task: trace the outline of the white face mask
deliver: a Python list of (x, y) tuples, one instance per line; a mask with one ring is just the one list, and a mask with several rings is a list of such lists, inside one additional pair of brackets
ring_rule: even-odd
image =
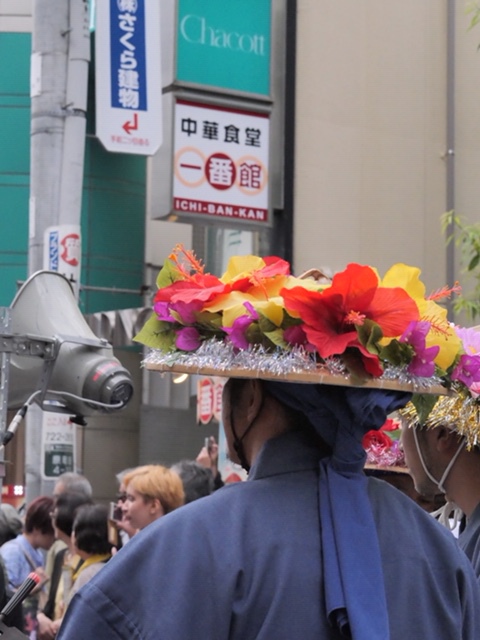
[(417, 431), (415, 427), (413, 427), (413, 433), (416, 449), (423, 469), (428, 478), (437, 486), (441, 493), (445, 494), (446, 492), (444, 485), (449, 473), (458, 457), (465, 446), (466, 442), (465, 438), (462, 439), (454, 455), (447, 466), (439, 481), (430, 473), (431, 472), (427, 469), (421, 449), (419, 445)]

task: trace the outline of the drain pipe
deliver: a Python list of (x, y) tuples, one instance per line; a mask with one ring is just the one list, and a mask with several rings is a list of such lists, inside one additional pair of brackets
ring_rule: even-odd
[[(455, 28), (456, 24), (455, 15), (455, 0), (447, 0), (447, 28), (446, 61), (446, 151), (445, 157), (446, 169), (446, 211), (453, 211), (455, 207)], [(455, 237), (446, 246), (446, 282), (452, 287), (455, 281)], [(449, 318), (453, 322), (453, 303), (449, 299), (447, 306)], [(452, 222), (446, 230), (447, 237), (453, 236), (455, 229)]]

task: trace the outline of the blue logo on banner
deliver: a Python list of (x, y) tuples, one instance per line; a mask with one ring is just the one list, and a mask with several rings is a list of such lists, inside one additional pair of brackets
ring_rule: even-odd
[(111, 82), (111, 106), (117, 108), (146, 111), (147, 107), (146, 47), (145, 42), (145, 0), (110, 0), (110, 26)]
[(54, 271), (58, 271), (59, 265), (59, 235), (58, 231), (51, 231), (48, 235), (48, 256), (49, 262), (48, 269)]

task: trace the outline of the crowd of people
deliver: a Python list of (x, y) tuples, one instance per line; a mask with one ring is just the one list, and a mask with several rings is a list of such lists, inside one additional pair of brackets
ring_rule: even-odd
[(52, 496), (40, 496), (27, 505), (24, 516), (10, 504), (6, 503), (0, 505), (0, 605), (3, 606), (33, 570), (40, 578), (40, 583), (29, 596), (6, 620), (8, 625), (16, 627), (33, 640), (53, 640), (57, 635), (70, 601), (77, 591), (94, 577), (129, 540), (154, 521), (187, 503), (210, 494), (220, 482), (216, 465), (218, 446), (213, 436), (208, 449), (202, 448), (196, 460), (182, 460), (169, 468), (160, 464), (151, 464), (123, 470), (117, 474), (118, 490), (116, 501), (107, 506), (94, 501), (92, 487), (88, 479), (82, 474), (70, 472), (64, 473), (57, 479)]
[[(107, 565), (110, 559), (134, 537), (164, 515), (212, 493), (223, 484), (217, 467), (218, 445), (212, 437), (194, 460), (182, 460), (168, 467), (158, 464), (149, 464), (123, 470), (117, 474), (118, 492), (110, 507), (94, 502), (91, 483), (82, 474), (66, 473), (58, 478), (52, 496), (40, 496), (29, 503), (23, 516), (10, 504), (0, 504), (0, 591), (3, 605), (33, 570), (41, 577), (40, 584), (5, 622), (22, 630), (27, 637), (40, 640), (53, 640), (58, 636), (64, 616), (74, 595)], [(476, 447), (467, 450), (465, 436), (448, 417), (452, 415), (452, 401), (447, 397), (436, 406), (442, 417), (440, 426), (431, 418), (432, 424), (418, 426), (408, 405), (379, 429), (367, 433), (363, 441), (367, 454), (366, 475), (385, 480), (435, 516), (440, 502), (450, 513), (454, 506), (444, 498), (445, 491), (463, 509), (466, 532), (460, 533), (460, 546), (472, 563), (478, 577), (480, 538), (478, 515), (480, 508), (479, 453)], [(408, 504), (397, 503), (398, 497), (391, 495), (389, 519), (397, 512), (403, 518), (412, 518)], [(227, 388), (237, 404), (241, 405), (244, 382), (232, 381)], [(437, 549), (447, 566), (455, 557), (448, 544), (442, 549), (437, 540)], [(286, 483), (283, 498), (289, 503), (302, 498), (291, 493)], [(473, 624), (474, 613), (470, 612), (470, 619), (458, 637), (472, 637), (466, 629)], [(275, 385), (267, 384), (270, 401), (279, 399)], [(296, 447), (292, 433), (286, 448), (288, 459)], [(283, 403), (286, 387), (281, 387)], [(427, 468), (438, 475), (432, 478)], [(285, 458), (283, 468), (289, 467)], [(277, 450), (275, 458), (282, 458)]]

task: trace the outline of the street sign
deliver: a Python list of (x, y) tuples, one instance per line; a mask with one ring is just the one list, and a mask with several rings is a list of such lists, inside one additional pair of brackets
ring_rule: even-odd
[(45, 479), (55, 478), (65, 472), (75, 471), (75, 452), (76, 429), (75, 424), (71, 423), (69, 415), (53, 412), (43, 412), (42, 417), (42, 477)]
[(213, 219), (239, 223), (246, 223), (250, 226), (269, 225), (269, 185), (268, 170), (269, 148), (269, 118), (267, 114), (228, 107), (209, 105), (178, 99), (175, 106), (174, 136), (173, 210), (181, 216), (202, 218), (204, 222)]
[(69, 280), (78, 300), (81, 269), (81, 234), (80, 225), (58, 225), (49, 227), (44, 231), (44, 251), (43, 264), (45, 269), (63, 274)]
[(162, 95), (160, 45), (160, 0), (104, 0), (96, 3), (96, 30), (95, 34), (96, 72), (96, 134), (107, 151), (145, 155), (154, 155), (162, 143)]
[(213, 419), (220, 423), (222, 410), (222, 400), (223, 388), (226, 382), (226, 378), (214, 377), (207, 377), (201, 376), (197, 384), (197, 424), (209, 424)]

